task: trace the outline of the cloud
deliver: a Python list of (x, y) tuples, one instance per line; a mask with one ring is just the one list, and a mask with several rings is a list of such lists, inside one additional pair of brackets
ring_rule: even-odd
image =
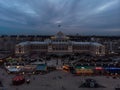
[[(120, 28), (120, 18), (119, 20), (120, 11), (119, 13), (120, 8), (119, 3), (120, 5), (120, 0), (10, 0), (12, 1), (6, 0), (0, 0), (0, 32), (4, 33), (4, 31), (7, 31), (8, 34), (15, 34), (15, 31), (17, 35), (19, 31), (20, 34), (23, 34), (25, 32), (27, 34), (39, 34), (37, 33), (44, 34), (52, 34), (56, 32), (61, 30), (62, 31), (72, 33), (81, 33), (91, 34), (91, 33), (98, 34), (101, 32), (100, 34), (105, 34), (102, 32), (105, 32), (106, 34), (110, 31), (107, 29), (110, 29), (111, 34), (117, 35), (119, 34), (115, 32), (119, 32)], [(58, 28), (58, 24), (61, 24), (61, 28)], [(92, 31), (89, 33), (88, 32)]]

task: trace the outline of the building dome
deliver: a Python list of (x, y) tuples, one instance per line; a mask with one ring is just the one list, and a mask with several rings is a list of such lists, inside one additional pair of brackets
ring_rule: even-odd
[(62, 36), (64, 35), (64, 33), (60, 31), (56, 34), (59, 36), (59, 35)]
[(68, 41), (69, 37), (66, 36), (63, 32), (59, 31), (55, 36), (51, 37), (52, 40), (57, 39), (62, 40), (60, 39), (65, 40), (67, 39)]
[(65, 36), (63, 32), (59, 31), (55, 36), (57, 38), (64, 38)]

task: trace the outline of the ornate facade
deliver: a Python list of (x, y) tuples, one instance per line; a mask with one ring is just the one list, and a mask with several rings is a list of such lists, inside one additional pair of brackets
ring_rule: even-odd
[(104, 45), (101, 44), (96, 42), (79, 42), (71, 41), (66, 35), (61, 32), (58, 32), (54, 37), (53, 35), (50, 39), (46, 39), (46, 40), (42, 42), (38, 41), (30, 41), (22, 42), (16, 45), (16, 47), (15, 51), (16, 55), (24, 55), (37, 54), (41, 55), (39, 54), (55, 54), (60, 55), (69, 54), (80, 53), (84, 53), (96, 56), (104, 56), (105, 54), (105, 49)]

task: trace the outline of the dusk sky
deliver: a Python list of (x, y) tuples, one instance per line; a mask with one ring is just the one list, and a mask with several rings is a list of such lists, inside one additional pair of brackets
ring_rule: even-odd
[[(59, 31), (61, 31), (67, 34), (74, 34), (78, 33), (81, 35), (120, 35), (120, 0), (0, 0), (0, 34), (26, 34), (47, 34), (54, 34)], [(57, 27), (60, 25), (61, 25), (61, 27)]]

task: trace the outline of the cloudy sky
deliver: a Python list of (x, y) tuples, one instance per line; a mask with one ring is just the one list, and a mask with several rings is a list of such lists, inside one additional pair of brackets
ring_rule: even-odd
[(81, 35), (120, 35), (120, 0), (0, 0), (0, 34), (53, 34), (59, 31), (62, 31), (67, 34), (74, 34), (78, 33)]

